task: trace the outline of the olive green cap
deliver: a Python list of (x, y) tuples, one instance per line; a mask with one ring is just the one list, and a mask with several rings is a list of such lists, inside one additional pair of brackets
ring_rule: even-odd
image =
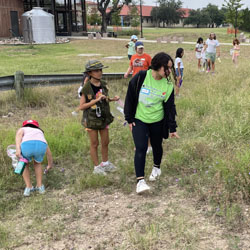
[(96, 60), (91, 60), (87, 62), (85, 66), (85, 72), (89, 72), (93, 70), (97, 70), (105, 68), (108, 68), (108, 66), (104, 66), (100, 61)]

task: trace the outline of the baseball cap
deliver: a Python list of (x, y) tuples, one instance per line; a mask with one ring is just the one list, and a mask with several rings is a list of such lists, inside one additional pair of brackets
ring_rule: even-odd
[(35, 120), (25, 120), (22, 125), (23, 127), (27, 125), (33, 125), (37, 127), (38, 129), (39, 127), (39, 123)]
[(85, 68), (85, 72), (89, 72), (93, 70), (97, 70), (105, 68), (108, 68), (108, 66), (104, 66), (100, 61), (96, 60), (90, 60), (86, 63)]
[(138, 48), (144, 48), (144, 44), (142, 42), (138, 41), (135, 43), (135, 47)]
[(136, 35), (132, 35), (131, 38), (131, 40), (138, 40), (138, 37)]

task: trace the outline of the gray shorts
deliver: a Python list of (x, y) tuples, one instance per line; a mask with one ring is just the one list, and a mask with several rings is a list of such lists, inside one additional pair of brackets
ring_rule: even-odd
[(212, 61), (214, 64), (216, 57), (216, 53), (210, 53), (206, 52), (206, 57), (207, 59)]

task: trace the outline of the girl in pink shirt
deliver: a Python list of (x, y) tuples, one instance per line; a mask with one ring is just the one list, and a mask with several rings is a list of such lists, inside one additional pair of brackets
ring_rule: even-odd
[(45, 187), (42, 183), (42, 178), (43, 172), (41, 164), (46, 152), (48, 163), (47, 170), (49, 170), (52, 166), (53, 161), (51, 152), (44, 135), (43, 131), (41, 130), (38, 122), (34, 120), (27, 120), (23, 122), (23, 126), (17, 131), (16, 136), (16, 156), (19, 158), (24, 158), (28, 160), (28, 162), (34, 161), (35, 172), (37, 185), (36, 188), (33, 187), (30, 180), (30, 173), (28, 163), (26, 166), (23, 173), (23, 178), (26, 185), (24, 192), (24, 196), (30, 196), (30, 192), (38, 190), (42, 195), (45, 191)]

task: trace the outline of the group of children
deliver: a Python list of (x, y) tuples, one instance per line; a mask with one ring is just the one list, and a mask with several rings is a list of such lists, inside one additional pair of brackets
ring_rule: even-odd
[[(82, 86), (78, 89), (80, 100), (80, 104), (77, 110), (83, 110), (82, 124), (89, 135), (90, 143), (90, 150), (91, 158), (94, 164), (94, 169), (92, 173), (106, 175), (107, 172), (115, 171), (116, 167), (108, 160), (109, 130), (109, 125), (114, 120), (110, 110), (109, 102), (120, 100), (119, 95), (111, 98), (109, 96), (107, 85), (102, 79), (102, 69), (106, 68), (99, 60), (89, 60), (85, 66), (84, 78)], [(46, 153), (48, 164), (46, 171), (50, 169), (53, 163), (51, 151), (44, 136), (43, 130), (40, 127), (38, 122), (34, 120), (26, 120), (16, 134), (16, 156), (25, 158), (29, 162), (34, 161), (35, 172), (37, 184), (36, 187), (33, 187), (30, 180), (30, 174), (28, 165), (24, 168), (23, 176), (26, 186), (24, 192), (24, 196), (29, 196), (31, 192), (37, 191), (41, 194), (45, 192), (45, 188), (42, 182), (42, 177), (43, 173), (41, 164)], [(210, 71), (210, 59), (213, 67), (216, 56), (211, 49), (220, 46), (214, 34), (208, 40), (214, 40), (211, 46), (210, 41), (204, 43), (201, 37), (198, 40), (195, 48), (196, 56), (198, 60), (198, 71)], [(175, 95), (178, 98), (183, 79), (184, 65), (182, 59), (184, 52), (184, 48), (177, 48), (173, 69), (175, 69), (174, 76), (176, 84)], [(137, 50), (139, 51), (137, 56), (142, 57), (145, 53), (143, 52), (144, 46), (142, 42), (137, 42), (137, 37), (133, 35), (130, 42), (127, 46), (128, 50), (128, 57), (130, 60)], [(233, 39), (232, 61), (237, 65), (240, 48), (238, 39)], [(102, 159), (101, 164), (98, 158), (98, 146), (99, 144), (98, 133), (101, 138), (101, 149)], [(169, 61), (173, 60), (166, 54), (162, 55)], [(147, 70), (149, 65), (145, 68), (141, 70)]]
[[(208, 50), (208, 46), (209, 46), (211, 42), (210, 40), (214, 40), (215, 41), (214, 48), (219, 47), (219, 43), (216, 39), (216, 37), (214, 34), (213, 39), (209, 39), (205, 42), (204, 42), (202, 37), (199, 37), (195, 47), (196, 57), (198, 61), (198, 71), (206, 71), (208, 74), (211, 70), (211, 68), (210, 59), (212, 59), (212, 62), (214, 65), (215, 59), (216, 58), (209, 58), (210, 51)], [(230, 51), (230, 55), (231, 53), (233, 63), (237, 66), (238, 64), (238, 58), (240, 54), (240, 43), (238, 39), (236, 37), (233, 41), (233, 47)], [(220, 63), (221, 61), (219, 55), (217, 58)], [(210, 37), (212, 33), (213, 34), (212, 32), (210, 35)]]
[[(114, 120), (110, 110), (109, 102), (119, 100), (119, 95), (111, 98), (109, 96), (107, 85), (102, 79), (102, 69), (106, 68), (100, 61), (94, 60), (89, 60), (85, 66), (85, 76), (83, 81), (83, 85), (79, 90), (80, 104), (77, 110), (83, 110), (82, 124), (88, 133), (90, 141), (90, 153), (94, 166), (93, 174), (99, 174), (106, 175), (106, 173), (114, 171), (117, 168), (108, 160), (109, 128), (109, 124)], [(47, 171), (52, 167), (53, 161), (51, 151), (45, 138), (44, 133), (39, 124), (36, 120), (26, 120), (16, 134), (16, 156), (20, 159), (26, 159), (27, 163), (22, 174), (26, 186), (23, 195), (26, 196), (30, 196), (31, 192), (37, 191), (41, 194), (45, 193), (45, 188), (42, 182), (43, 173), (41, 164), (44, 158), (45, 154), (47, 155), (48, 165), (45, 171)], [(29, 162), (34, 161), (34, 165), (37, 187), (33, 187), (30, 180)], [(101, 164), (98, 158), (98, 151), (97, 151), (99, 143), (98, 134), (100, 134), (101, 140), (101, 147), (102, 159)]]

